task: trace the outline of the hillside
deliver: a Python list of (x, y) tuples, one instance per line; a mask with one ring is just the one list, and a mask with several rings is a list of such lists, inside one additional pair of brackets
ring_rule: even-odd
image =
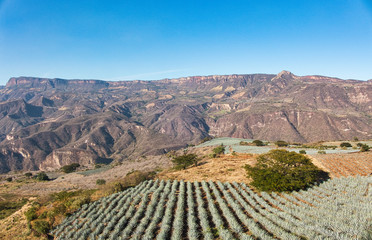
[(311, 142), (325, 140), (350, 140), (357, 136), (360, 140), (372, 138), (372, 81), (343, 80), (335, 78), (319, 76), (298, 76), (286, 71), (276, 74), (221, 75), (189, 77), (154, 81), (130, 81), (114, 82), (95, 80), (71, 80), (25, 77), (11, 78), (4, 88), (0, 88), (0, 173), (21, 170), (52, 170), (73, 162), (78, 162), (83, 165), (91, 165), (95, 163), (109, 163), (113, 161), (129, 161), (145, 155), (158, 155), (195, 143), (208, 136), (233, 137), (270, 140), (285, 140), (293, 142)]

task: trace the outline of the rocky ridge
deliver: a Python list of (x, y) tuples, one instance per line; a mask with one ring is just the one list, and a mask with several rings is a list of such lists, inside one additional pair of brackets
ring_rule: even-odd
[(86, 165), (100, 162), (125, 161), (142, 156), (160, 154), (195, 143), (208, 136), (220, 136), (250, 138), (269, 140), (285, 140), (295, 142), (311, 142), (325, 140), (349, 140), (355, 137), (362, 139), (372, 139), (372, 81), (345, 80), (321, 76), (297, 76), (286, 70), (278, 74), (256, 74), (199, 76), (151, 81), (127, 81), (113, 82), (97, 80), (70, 80), (27, 77), (11, 78), (5, 87), (0, 88), (0, 172), (20, 170), (54, 169), (76, 161)]

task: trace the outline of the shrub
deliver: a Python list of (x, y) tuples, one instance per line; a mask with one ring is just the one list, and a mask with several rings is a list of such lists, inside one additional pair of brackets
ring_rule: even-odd
[(275, 144), (276, 146), (281, 147), (287, 147), (289, 144), (287, 142), (280, 140), (278, 141), (276, 141)]
[(24, 214), (28, 222), (29, 222), (37, 218), (37, 216), (36, 212), (37, 208), (36, 207), (32, 207), (28, 209)]
[(360, 151), (363, 152), (369, 151), (370, 147), (366, 144), (362, 144), (360, 148)]
[(38, 220), (38, 221), (33, 222), (32, 226), (33, 228), (38, 234), (43, 235), (47, 235), (48, 231), (49, 233), (50, 228), (50, 224), (46, 221), (42, 220)]
[(29, 172), (28, 172), (24, 174), (26, 177), (31, 178), (33, 174)]
[(326, 151), (322, 150), (320, 150), (319, 149), (318, 154), (326, 154)]
[(245, 146), (249, 145), (249, 143), (245, 141), (240, 141), (239, 145)]
[(261, 191), (293, 191), (307, 188), (318, 181), (328, 179), (328, 173), (326, 173), (314, 165), (309, 158), (301, 154), (294, 152), (290, 152), (286, 150), (272, 150), (268, 153), (260, 155), (257, 159), (257, 164), (253, 167), (249, 165), (244, 166), (249, 176), (253, 180), (251, 184)]
[(96, 182), (97, 185), (102, 185), (106, 184), (106, 181), (103, 179), (97, 179)]
[(12, 177), (8, 177), (7, 179), (6, 177), (6, 181), (11, 182), (12, 182), (13, 178)]
[(203, 138), (200, 143), (204, 143), (213, 139), (213, 138), (209, 136), (204, 138)]
[(265, 146), (265, 144), (260, 140), (254, 140), (252, 143), (256, 146)]
[(304, 150), (300, 150), (299, 153), (302, 154), (306, 154), (306, 151)]
[(349, 147), (353, 147), (352, 146), (349, 142), (342, 142), (340, 145), (341, 148), (345, 147), (345, 148)]
[(189, 166), (193, 165), (197, 166), (198, 158), (196, 154), (183, 154), (183, 155), (176, 157), (172, 158), (174, 159), (172, 160), (175, 165), (175, 168), (178, 169), (185, 169)]
[(36, 179), (40, 181), (47, 181), (51, 180), (49, 178), (45, 172), (41, 172), (36, 175)]
[(358, 144), (357, 142), (357, 147), (361, 147), (365, 144), (359, 142)]
[(213, 149), (213, 153), (217, 155), (216, 156), (223, 154), (225, 150), (225, 147), (222, 143), (221, 145)]
[(61, 168), (61, 172), (62, 171), (65, 173), (69, 173), (74, 172), (79, 166), (80, 168), (80, 164), (76, 163), (71, 163), (73, 164), (66, 165)]

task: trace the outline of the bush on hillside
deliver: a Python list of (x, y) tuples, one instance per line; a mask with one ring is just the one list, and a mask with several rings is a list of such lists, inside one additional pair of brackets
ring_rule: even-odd
[(366, 144), (362, 144), (360, 147), (360, 151), (363, 152), (369, 151), (370, 147)]
[(217, 156), (222, 155), (220, 154), (224, 154), (225, 148), (225, 147), (222, 143), (221, 145), (213, 149), (213, 153)]
[(41, 181), (48, 181), (50, 180), (48, 176), (45, 172), (41, 172), (39, 173), (34, 177), (38, 180)]
[(299, 153), (302, 154), (306, 154), (306, 151), (304, 150), (300, 150)]
[(61, 168), (61, 171), (65, 173), (71, 173), (75, 171), (76, 171), (77, 168), (80, 167), (80, 164), (76, 163), (71, 163), (73, 164), (66, 165)]
[(289, 144), (287, 142), (280, 140), (278, 141), (276, 141), (275, 144), (276, 146), (281, 147), (287, 147)]
[(296, 191), (301, 189), (305, 189), (318, 181), (324, 180), (328, 178), (328, 174), (315, 166), (308, 157), (298, 153), (285, 150), (272, 150), (268, 153), (260, 155), (257, 159), (257, 164), (254, 166), (246, 165), (245, 168), (247, 170), (248, 176), (254, 180), (250, 183), (258, 189), (262, 191)]
[(30, 178), (34, 175), (30, 172), (28, 172), (24, 174), (26, 177)]
[(265, 144), (260, 140), (255, 140), (251, 143), (253, 143), (253, 145), (258, 146), (265, 146)]
[(200, 143), (200, 144), (204, 143), (213, 139), (213, 138), (209, 136), (204, 138), (203, 138)]
[(106, 181), (103, 179), (97, 179), (96, 182), (97, 185), (102, 185), (106, 184)]
[(342, 142), (340, 145), (341, 148), (347, 147), (345, 148), (349, 147), (353, 147), (352, 146), (349, 142)]
[(174, 159), (172, 160), (175, 165), (175, 168), (178, 169), (185, 169), (189, 166), (193, 165), (197, 166), (198, 160), (198, 158), (196, 154), (183, 154), (183, 155), (172, 158)]
[(32, 228), (40, 235), (44, 235), (45, 237), (48, 233), (50, 229), (50, 225), (49, 222), (48, 222), (44, 220), (39, 220), (34, 222), (33, 223), (33, 224)]

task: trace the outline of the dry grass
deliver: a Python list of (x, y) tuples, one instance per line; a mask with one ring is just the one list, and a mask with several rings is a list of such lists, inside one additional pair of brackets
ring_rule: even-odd
[(42, 237), (36, 237), (32, 234), (28, 234), (30, 233), (30, 231), (27, 225), (27, 221), (24, 214), (31, 206), (31, 202), (36, 199), (34, 198), (29, 198), (30, 201), (19, 210), (8, 217), (2, 220), (0, 220), (0, 239), (25, 239), (29, 240), (40, 239), (46, 239)]
[(248, 183), (249, 181), (246, 176), (246, 172), (243, 167), (247, 164), (254, 164), (256, 160), (254, 155), (250, 154), (240, 154), (236, 156), (231, 155), (227, 155), (217, 158), (208, 159), (201, 161), (200, 165), (196, 167), (195, 166), (187, 168), (188, 169), (178, 171), (172, 170), (168, 170), (164, 171), (158, 175), (158, 179), (173, 179), (189, 181), (204, 181), (202, 180), (210, 181), (208, 180), (226, 182), (226, 181), (233, 182), (243, 182)]
[(345, 154), (332, 154), (318, 155), (314, 156), (315, 161), (317, 161), (322, 166), (324, 170), (330, 172), (331, 178), (345, 176), (363, 175), (364, 176), (372, 174), (372, 151), (367, 152), (361, 152)]
[[(159, 168), (165, 169), (170, 167), (170, 160), (164, 156), (153, 156), (151, 157), (141, 158), (135, 161), (130, 162), (126, 162), (121, 165), (119, 165), (107, 170), (93, 175), (85, 176), (78, 173), (72, 173), (60, 175), (58, 178), (52, 181), (42, 182), (33, 181), (26, 184), (19, 184), (15, 187), (12, 187), (12, 192), (18, 195), (28, 196), (43, 195), (55, 192), (83, 189), (88, 189), (97, 188), (96, 181), (98, 179), (103, 179), (109, 182), (125, 177), (130, 172), (134, 170), (149, 171)], [(12, 183), (7, 185), (13, 185)]]

